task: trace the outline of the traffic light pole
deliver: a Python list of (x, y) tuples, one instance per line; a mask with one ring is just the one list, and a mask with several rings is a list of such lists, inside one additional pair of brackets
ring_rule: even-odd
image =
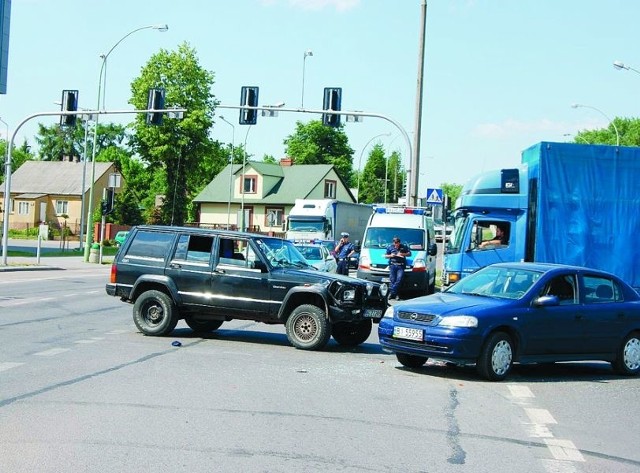
[[(371, 112), (353, 111), (316, 110), (300, 108), (287, 108), (271, 106), (254, 106), (256, 107), (244, 106), (228, 105), (218, 104), (216, 108), (226, 109), (249, 110), (257, 110), (285, 112), (306, 113), (318, 114), (323, 115), (327, 114), (342, 115), (348, 117), (367, 117), (380, 118), (389, 122), (397, 128), (405, 140), (410, 166), (413, 162), (413, 152), (409, 135), (399, 122), (385, 115)], [(407, 177), (407, 200), (411, 196), (414, 191), (412, 185), (412, 175), (413, 169), (410, 167), (406, 169)]]
[[(172, 108), (159, 110), (148, 109), (144, 110), (116, 110), (114, 111), (98, 110), (64, 111), (48, 112), (41, 112), (30, 115), (24, 119), (17, 125), (12, 134), (8, 144), (8, 149), (6, 154), (4, 191), (3, 214), (2, 249), (2, 265), (7, 266), (9, 222), (9, 213), (11, 198), (11, 163), (13, 144), (17, 133), (24, 124), (33, 118), (45, 116), (67, 116), (90, 115), (125, 114), (135, 114), (161, 112), (167, 113), (170, 118), (173, 113), (179, 114), (188, 110), (184, 108)], [(88, 204), (92, 209), (92, 201)], [(84, 197), (84, 189), (82, 189), (82, 194)]]

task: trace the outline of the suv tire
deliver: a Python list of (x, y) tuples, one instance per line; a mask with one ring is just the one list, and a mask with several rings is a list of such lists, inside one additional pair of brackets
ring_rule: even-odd
[(359, 321), (350, 323), (348, 322), (339, 322), (332, 325), (332, 336), (339, 345), (351, 347), (358, 346), (368, 339), (372, 329), (372, 322), (368, 320)]
[(186, 316), (185, 319), (185, 323), (195, 332), (204, 333), (208, 333), (212, 332), (216, 330), (223, 324), (224, 320), (205, 320), (199, 319), (193, 316)]
[(323, 311), (315, 305), (306, 304), (299, 306), (293, 310), (286, 323), (286, 330), (287, 336), (291, 344), (298, 349), (311, 350), (315, 350), (322, 349), (327, 343), (331, 335), (329, 324)]
[(178, 314), (172, 299), (166, 294), (157, 290), (149, 290), (141, 294), (136, 300), (133, 309), (133, 317), (135, 325), (144, 335), (159, 336), (166, 335), (172, 332), (176, 326), (178, 321)]

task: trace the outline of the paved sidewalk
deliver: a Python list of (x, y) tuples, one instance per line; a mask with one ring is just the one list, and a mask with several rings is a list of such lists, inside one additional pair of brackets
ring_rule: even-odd
[(53, 257), (41, 256), (39, 263), (36, 257), (16, 257), (8, 256), (6, 266), (0, 263), (0, 273), (6, 271), (30, 271), (53, 270), (68, 270), (89, 269), (93, 268), (98, 269), (105, 268), (109, 268), (113, 258), (112, 256), (103, 258), (103, 265), (92, 263), (84, 262), (83, 256)]

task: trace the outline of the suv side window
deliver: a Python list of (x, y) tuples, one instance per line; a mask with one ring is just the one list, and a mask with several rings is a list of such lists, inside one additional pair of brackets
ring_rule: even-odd
[(154, 231), (138, 231), (127, 251), (127, 257), (134, 258), (144, 258), (149, 259), (164, 260), (166, 255), (169, 254), (174, 240), (174, 234)]
[(209, 236), (191, 235), (180, 235), (174, 258), (174, 260), (181, 260), (192, 263), (204, 264), (208, 264), (210, 260), (213, 243), (213, 237)]
[(219, 263), (225, 265), (229, 265), (237, 267), (253, 268), (257, 257), (250, 245), (247, 239), (220, 238), (219, 243)]

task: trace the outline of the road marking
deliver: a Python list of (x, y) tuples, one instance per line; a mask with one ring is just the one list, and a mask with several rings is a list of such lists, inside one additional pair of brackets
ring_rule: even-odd
[(13, 362), (0, 362), (0, 372), (5, 371), (22, 365), (25, 363)]
[(94, 343), (98, 341), (104, 340), (104, 338), (102, 337), (93, 337), (89, 339), (85, 339), (74, 341), (74, 343), (79, 344), (89, 344)]
[(40, 352), (34, 353), (35, 356), (54, 356), (71, 350), (68, 348), (54, 348)]
[(553, 417), (549, 411), (545, 409), (531, 408), (526, 408), (524, 409), (530, 420), (535, 424), (557, 424), (557, 421)]
[(552, 439), (543, 439), (556, 460), (585, 462), (584, 458), (573, 442), (569, 440), (550, 438)]
[(535, 397), (531, 389), (525, 386), (515, 385), (509, 385), (508, 388), (510, 392), (512, 397), (517, 398), (533, 398)]
[(115, 335), (126, 333), (127, 333), (131, 330), (121, 329), (118, 329), (107, 332), (106, 333), (106, 334)]
[(541, 461), (543, 466), (547, 472), (552, 473), (578, 473), (579, 471), (574, 463), (566, 461), (561, 461), (553, 459), (542, 459)]

